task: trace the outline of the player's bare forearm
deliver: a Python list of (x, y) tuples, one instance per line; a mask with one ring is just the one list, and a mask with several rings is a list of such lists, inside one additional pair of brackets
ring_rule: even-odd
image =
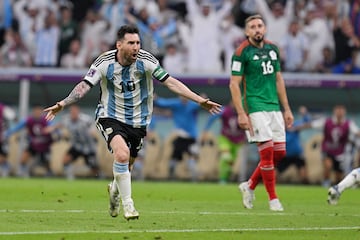
[(231, 94), (233, 103), (235, 107), (237, 113), (240, 114), (245, 113), (244, 109), (242, 105), (241, 98), (242, 98), (240, 88), (239, 86), (241, 82), (241, 77), (239, 76), (231, 76), (229, 87)]
[(164, 83), (169, 89), (170, 90), (178, 95), (182, 96), (191, 100), (198, 103), (205, 101), (206, 100), (202, 97), (193, 92), (184, 84), (180, 81), (172, 77), (169, 77)]
[(199, 103), (200, 106), (208, 111), (213, 114), (217, 114), (221, 112), (221, 105), (212, 101), (209, 100), (211, 99), (206, 99), (190, 90), (187, 86), (178, 80), (172, 77), (169, 77), (164, 83), (170, 90), (177, 94), (181, 96), (189, 99), (195, 102)]
[(53, 120), (58, 112), (60, 112), (65, 106), (73, 103), (77, 101), (83, 97), (90, 89), (91, 87), (85, 81), (81, 81), (81, 82), (77, 84), (67, 97), (63, 100), (48, 108), (44, 109), (45, 112), (47, 112), (46, 117), (47, 120)]
[(284, 80), (281, 74), (281, 73), (278, 72), (277, 75), (277, 89), (279, 100), (284, 110), (284, 116), (285, 124), (287, 128), (291, 128), (293, 123), (294, 119), (288, 100), (286, 91), (285, 84)]
[(277, 75), (277, 89), (279, 100), (281, 104), (285, 111), (291, 111), (288, 101), (285, 84), (284, 80), (281, 73), (278, 72)]
[(78, 83), (70, 93), (63, 101), (64, 104), (63, 107), (70, 104), (77, 102), (80, 99), (90, 90), (90, 86), (84, 81), (80, 81), (82, 82)]

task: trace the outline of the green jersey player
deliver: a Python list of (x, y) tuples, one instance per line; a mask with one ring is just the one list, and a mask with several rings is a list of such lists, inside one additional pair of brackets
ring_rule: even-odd
[[(266, 32), (265, 23), (260, 15), (253, 15), (246, 19), (245, 28), (245, 33), (247, 38), (236, 50), (232, 58), (230, 86), (231, 95), (238, 115), (238, 123), (240, 127), (246, 130), (246, 134), (249, 142), (257, 143), (260, 157), (260, 162), (249, 180), (240, 184), (239, 188), (243, 196), (243, 203), (246, 208), (253, 208), (254, 191), (261, 178), (262, 178), (269, 197), (270, 210), (277, 211), (283, 211), (283, 207), (278, 198), (275, 189), (275, 173), (274, 166), (286, 155), (285, 140), (285, 127), (291, 127), (293, 120), (293, 116), (288, 101), (284, 81), (280, 69), (280, 60), (278, 48), (273, 44), (263, 39)], [(280, 104), (283, 106), (284, 113), (281, 112)]]

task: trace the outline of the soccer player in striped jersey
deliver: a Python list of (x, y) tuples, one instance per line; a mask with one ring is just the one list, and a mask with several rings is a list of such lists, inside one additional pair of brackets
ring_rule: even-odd
[[(283, 207), (278, 198), (275, 188), (275, 173), (274, 166), (286, 155), (286, 148), (285, 127), (291, 127), (293, 122), (293, 115), (289, 105), (284, 81), (280, 69), (280, 63), (279, 50), (275, 45), (263, 39), (267, 29), (261, 15), (254, 15), (247, 18), (245, 24), (245, 33), (247, 38), (236, 50), (232, 58), (230, 88), (232, 99), (238, 115), (238, 123), (240, 127), (246, 130), (246, 134), (249, 142), (257, 144), (260, 157), (259, 164), (248, 181), (240, 184), (239, 188), (243, 196), (243, 203), (245, 207), (249, 209), (253, 208), (254, 191), (258, 183), (262, 179), (269, 197), (269, 202), (270, 210), (277, 211), (283, 211)], [(282, 115), (280, 103), (284, 111)]]
[(158, 60), (150, 53), (140, 48), (140, 41), (139, 30), (133, 26), (125, 25), (119, 29), (117, 36), (116, 49), (103, 53), (93, 62), (83, 80), (77, 84), (67, 97), (47, 109), (47, 119), (51, 119), (66, 106), (79, 100), (95, 85), (100, 83), (101, 96), (96, 111), (96, 123), (98, 128), (103, 135), (114, 157), (113, 168), (114, 179), (108, 186), (110, 201), (109, 213), (114, 218), (119, 214), (120, 206), (120, 198), (123, 207), (125, 219), (138, 219), (139, 213), (135, 208), (131, 193), (131, 166), (137, 155), (151, 119), (153, 108), (153, 79), (162, 83), (172, 91), (197, 103), (211, 113), (217, 113), (221, 111), (221, 105), (204, 98), (190, 90), (186, 85), (169, 75), (160, 65)]

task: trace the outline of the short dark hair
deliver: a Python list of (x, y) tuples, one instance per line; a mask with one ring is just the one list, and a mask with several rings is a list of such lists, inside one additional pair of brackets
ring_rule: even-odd
[(117, 40), (120, 40), (124, 38), (125, 34), (129, 33), (132, 34), (139, 34), (139, 30), (136, 26), (132, 25), (124, 25), (122, 26), (121, 26), (117, 33)]
[(254, 14), (256, 15), (252, 15), (246, 18), (245, 21), (245, 27), (248, 23), (249, 22), (255, 19), (259, 19), (263, 21), (265, 25), (265, 22), (263, 18), (260, 14)]

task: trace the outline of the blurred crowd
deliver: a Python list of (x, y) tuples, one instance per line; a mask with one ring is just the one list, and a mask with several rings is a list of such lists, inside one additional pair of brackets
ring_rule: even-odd
[(113, 48), (116, 40), (117, 29), (124, 24), (134, 24), (139, 27), (142, 39), (142, 47), (154, 54), (171, 74), (188, 73), (225, 73), (230, 71), (230, 61), (232, 54), (239, 43), (246, 38), (243, 27), (245, 18), (255, 13), (263, 14), (268, 29), (266, 38), (279, 46), (282, 58), (283, 71), (290, 72), (353, 73), (360, 73), (360, 0), (139, 0), (135, 1), (125, 0), (89, 0), (85, 1), (67, 0), (1, 0), (0, 5), (0, 67), (44, 67), (87, 68), (98, 54)]

